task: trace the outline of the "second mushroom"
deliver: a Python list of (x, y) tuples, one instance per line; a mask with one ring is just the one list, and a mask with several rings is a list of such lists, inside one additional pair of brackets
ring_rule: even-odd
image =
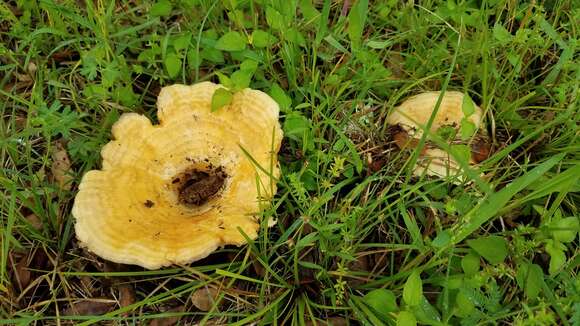
[[(445, 128), (451, 132), (450, 139), (452, 143), (467, 144), (471, 147), (471, 154), (468, 160), (472, 166), (484, 160), (489, 153), (489, 147), (485, 140), (485, 129), (482, 125), (483, 111), (467, 96), (460, 92), (454, 91), (449, 91), (444, 93), (427, 135), (427, 144), (422, 150), (416, 164), (413, 168), (413, 174), (417, 176), (426, 175), (444, 178), (451, 177), (457, 182), (462, 180), (460, 166), (455, 158), (450, 153), (432, 143), (433, 135), (441, 134)], [(399, 148), (416, 148), (437, 105), (441, 92), (436, 91), (423, 93), (408, 98), (396, 108), (387, 118), (387, 123), (394, 127), (393, 138)], [(460, 128), (469, 128), (468, 134), (473, 136), (462, 140)]]

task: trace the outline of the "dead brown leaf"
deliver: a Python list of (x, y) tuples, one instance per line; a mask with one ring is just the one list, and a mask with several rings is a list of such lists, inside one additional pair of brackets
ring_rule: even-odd
[(62, 141), (57, 141), (53, 143), (52, 161), (53, 159), (51, 170), (54, 182), (58, 184), (59, 188), (63, 190), (70, 190), (72, 185), (73, 178), (70, 158)]
[[(150, 322), (148, 326), (172, 326), (178, 323), (181, 318), (181, 316), (170, 316), (172, 317), (167, 317), (155, 319)], [(182, 305), (168, 310), (165, 312), (181, 312), (185, 311), (185, 307)]]
[(380, 171), (386, 163), (386, 160), (380, 158), (376, 159), (373, 159), (372, 156), (367, 160), (368, 171), (369, 169), (370, 174)]
[(14, 119), (14, 121), (16, 129), (17, 130), (19, 131), (25, 129), (27, 126), (27, 117), (19, 114), (17, 114), (13, 117)]
[(193, 305), (197, 308), (202, 311), (209, 311), (213, 306), (219, 294), (218, 290), (212, 287), (205, 286), (197, 290), (192, 294), (191, 299)]
[(10, 92), (21, 92), (26, 89), (32, 86), (33, 84), (32, 80), (31, 80), (23, 82), (19, 81), (11, 83), (6, 84), (3, 88), (5, 91)]
[(32, 226), (35, 229), (39, 231), (41, 230), (43, 226), (42, 222), (38, 216), (34, 214), (30, 214), (25, 217), (25, 218)]
[(24, 290), (30, 283), (32, 274), (30, 270), (28, 269), (30, 254), (26, 254), (20, 258), (18, 262), (15, 267), (15, 277), (19, 286), (21, 291), (25, 291)]
[[(402, 149), (408, 148), (413, 149), (419, 146), (419, 141), (416, 139), (409, 136), (407, 132), (403, 131), (400, 131), (393, 134), (393, 139), (398, 147)], [(427, 147), (425, 145), (421, 151), (421, 155), (425, 155), (427, 151)]]
[(473, 160), (477, 163), (479, 163), (487, 159), (491, 155), (492, 146), (489, 139), (485, 137), (476, 137), (474, 141), (471, 145), (471, 156)]
[(86, 299), (72, 303), (62, 314), (70, 316), (73, 315), (80, 316), (101, 315), (106, 313), (112, 310), (115, 305), (115, 301), (105, 298), (95, 299)]
[(119, 294), (119, 304), (121, 308), (126, 307), (136, 302), (135, 293), (135, 292), (132, 286), (128, 284), (121, 284), (118, 286)]

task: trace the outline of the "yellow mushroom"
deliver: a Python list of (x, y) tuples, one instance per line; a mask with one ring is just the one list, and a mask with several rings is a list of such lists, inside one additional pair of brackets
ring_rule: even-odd
[(89, 250), (108, 260), (155, 269), (173, 264), (182, 264), (202, 259), (221, 246), (229, 244), (240, 245), (246, 242), (240, 230), (252, 239), (256, 238), (259, 224), (256, 218), (262, 203), (267, 203), (276, 191), (276, 180), (278, 176), (277, 155), (283, 135), (278, 120), (279, 108), (275, 101), (263, 92), (247, 89), (235, 93), (231, 104), (211, 113), (212, 94), (221, 86), (206, 81), (192, 86), (176, 85), (163, 88), (158, 97), (158, 125), (154, 125), (144, 116), (133, 113), (123, 114), (112, 129), (114, 139), (102, 148), (101, 154), (103, 159), (102, 170), (89, 171), (82, 179), (72, 212), (76, 220), (75, 229), (77, 237)]
[[(436, 106), (440, 92), (426, 92), (408, 98), (393, 111), (387, 118), (387, 124), (400, 126), (401, 131), (393, 136), (400, 149), (406, 146), (416, 147)], [(465, 121), (472, 123), (476, 130), (480, 129), (482, 122), (482, 110), (461, 92), (447, 90), (444, 94), (439, 107), (429, 131), (434, 135), (441, 127), (450, 126), (458, 130)], [(423, 174), (440, 177), (457, 176), (460, 171), (460, 167), (456, 160), (447, 152), (439, 148), (426, 146), (422, 151), (416, 165), (413, 170), (413, 174), (419, 176)], [(474, 166), (478, 161), (471, 158), (469, 163)], [(462, 105), (470, 105), (470, 110), (464, 110)], [(471, 111), (467, 117), (464, 111)], [(427, 140), (431, 139), (428, 134)]]

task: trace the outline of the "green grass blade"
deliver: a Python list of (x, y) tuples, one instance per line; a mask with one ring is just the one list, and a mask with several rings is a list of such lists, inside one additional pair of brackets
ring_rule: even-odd
[(523, 190), (539, 178), (557, 164), (564, 158), (565, 154), (559, 154), (549, 159), (517, 179), (513, 181), (501, 190), (488, 196), (482, 203), (471, 210), (457, 227), (453, 228), (451, 244), (456, 244), (462, 241), (474, 232), (480, 227), (498, 214), (508, 203), (511, 198), (518, 193)]

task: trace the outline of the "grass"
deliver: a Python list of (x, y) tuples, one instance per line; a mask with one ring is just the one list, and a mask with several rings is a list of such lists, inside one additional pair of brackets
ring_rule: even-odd
[[(394, 1), (207, 1), (203, 0), (117, 1), (15, 1), (0, 3), (0, 154), (2, 165), (0, 172), (0, 324), (55, 324), (67, 321), (82, 325), (107, 323), (168, 325), (176, 323), (257, 324), (355, 324), (376, 325), (451, 324), (580, 325), (580, 303), (578, 219), (580, 160), (578, 93), (580, 74), (577, 56), (579, 8), (573, 1), (521, 2), (496, 0), (405, 3)], [(189, 84), (207, 80), (231, 84), (232, 89), (248, 86), (268, 92), (281, 106), (285, 139), (280, 158), (283, 173), (272, 206), (263, 213), (279, 220), (271, 230), (264, 225), (258, 238), (242, 248), (226, 247), (200, 262), (156, 271), (106, 262), (77, 246), (70, 208), (83, 173), (100, 167), (99, 149), (110, 140), (110, 126), (125, 112), (139, 112), (155, 120), (155, 99), (161, 87), (174, 83)], [(483, 109), (493, 154), (459, 186), (442, 179), (411, 177), (410, 168), (419, 153), (397, 152), (384, 117), (404, 98), (425, 90), (463, 90)], [(57, 184), (52, 155), (62, 143), (71, 160), (72, 188)], [(219, 289), (217, 301), (202, 312), (191, 295), (209, 287)]]

